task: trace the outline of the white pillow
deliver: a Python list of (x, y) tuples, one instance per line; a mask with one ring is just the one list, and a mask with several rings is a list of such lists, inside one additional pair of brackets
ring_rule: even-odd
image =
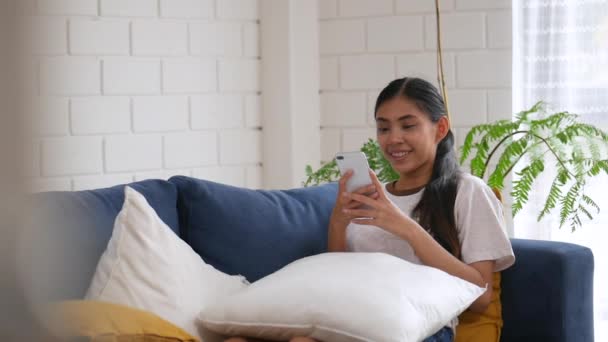
[(163, 222), (141, 194), (129, 187), (125, 187), (125, 202), (115, 221), (113, 233), (106, 250), (101, 257), (92, 281), (86, 295), (86, 299), (111, 302), (149, 311), (181, 327), (194, 336), (201, 338), (202, 333), (197, 330), (196, 318), (201, 309), (214, 299), (234, 292), (247, 286), (243, 277), (227, 275), (204, 263), (200, 257)]
[(295, 336), (309, 336), (322, 341), (340, 342), (345, 341), (419, 341), (439, 330), (468, 307), (485, 289), (434, 268), (413, 264), (393, 256), (381, 253), (328, 253), (301, 259), (233, 294), (223, 298), (203, 309), (199, 317), (201, 325), (217, 332), (235, 336), (247, 336), (275, 340), (287, 340)]

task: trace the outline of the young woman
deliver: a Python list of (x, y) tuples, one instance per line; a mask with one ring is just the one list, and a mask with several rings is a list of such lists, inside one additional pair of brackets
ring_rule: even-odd
[[(503, 270), (514, 263), (515, 258), (505, 230), (501, 204), (490, 189), (482, 180), (460, 170), (454, 149), (454, 137), (450, 129), (442, 97), (434, 86), (420, 78), (402, 78), (391, 82), (379, 95), (375, 109), (378, 142), (384, 155), (399, 174), (399, 180), (381, 185), (375, 174), (369, 171), (374, 184), (351, 193), (344, 191), (350, 173), (340, 179), (338, 199), (331, 217), (329, 231), (329, 251), (384, 252), (412, 262), (434, 267), (488, 289), (468, 308), (475, 312), (484, 312), (489, 305), (492, 294), (492, 273)], [(452, 341), (457, 320), (455, 316), (452, 322), (426, 341)], [(362, 209), (361, 205), (367, 205), (369, 209)]]
[[(420, 78), (403, 78), (392, 81), (379, 95), (375, 108), (377, 139), (384, 155), (400, 176), (398, 180), (387, 184), (381, 184), (374, 173), (370, 171), (373, 184), (350, 193), (346, 192), (346, 183), (352, 174), (348, 172), (340, 179), (338, 197), (330, 219), (328, 247), (330, 252), (384, 252), (412, 262), (437, 268), (487, 289), (468, 309), (482, 313), (489, 305), (492, 294), (492, 273), (502, 270), (514, 264), (514, 255), (505, 230), (501, 204), (490, 189), (482, 180), (459, 170), (454, 147), (454, 137), (450, 129), (442, 97), (434, 86)], [(453, 342), (457, 316), (451, 322), (424, 342)], [(297, 338), (296, 342), (312, 342), (311, 338)], [(230, 342), (242, 342), (242, 339), (231, 339)]]

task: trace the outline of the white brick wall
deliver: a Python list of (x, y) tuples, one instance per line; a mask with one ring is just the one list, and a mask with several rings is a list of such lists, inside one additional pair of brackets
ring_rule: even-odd
[(99, 0), (101, 16), (108, 17), (114, 16), (135, 17), (153, 17), (157, 16), (159, 12), (157, 0)]
[(204, 22), (190, 25), (190, 33), (192, 37), (190, 44), (191, 53), (195, 55), (214, 56), (238, 56), (242, 54), (243, 47), (242, 40), (242, 26), (240, 23), (220, 22)]
[(217, 17), (223, 19), (251, 20), (259, 19), (259, 6), (257, 0), (216, 0), (217, 12)]
[(133, 130), (137, 133), (172, 131), (182, 131), (188, 128), (188, 98), (184, 96), (164, 96), (160, 97), (154, 96), (149, 97), (137, 97), (133, 98)]
[(394, 56), (388, 55), (369, 55), (349, 55), (341, 56), (339, 60), (339, 71), (340, 77), (339, 79), (340, 87), (344, 89), (369, 89), (380, 88), (386, 85), (388, 81), (394, 79), (396, 75), (395, 68), (395, 60)]
[(334, 54), (360, 52), (365, 51), (365, 22), (358, 20), (344, 20), (340, 21), (326, 21), (320, 23), (320, 49), (327, 54)]
[(249, 130), (222, 130), (220, 133), (220, 164), (231, 165), (239, 164), (244, 162), (253, 164), (260, 160), (261, 160), (261, 146), (259, 143), (261, 136), (260, 132)]
[(124, 57), (126, 58), (108, 58), (103, 61), (103, 88), (104, 94), (111, 95), (134, 95), (159, 94), (161, 87), (161, 65), (160, 60), (154, 59), (147, 59)]
[(214, 2), (211, 0), (160, 0), (160, 10), (161, 16), (171, 18), (186, 18), (209, 19), (214, 18)]
[(220, 91), (244, 91), (255, 92), (260, 90), (260, 79), (259, 75), (260, 65), (259, 61), (255, 60), (226, 60), (219, 63), (219, 87)]
[(103, 171), (102, 166), (102, 137), (67, 137), (65, 138), (56, 138), (48, 139), (43, 142), (42, 155), (42, 175), (47, 176), (54, 176), (71, 175), (95, 173)]
[[(203, 129), (237, 128), (243, 126), (244, 110), (243, 100), (241, 96), (230, 94), (210, 94), (193, 97), (191, 97), (191, 127), (196, 130)], [(253, 127), (258, 126), (259, 122), (253, 125)]]
[(217, 68), (215, 60), (211, 59), (204, 60), (197, 58), (188, 59), (166, 60), (163, 64), (163, 89), (165, 93), (196, 93), (209, 92), (217, 90)]
[(142, 20), (131, 23), (132, 37), (132, 51), (134, 55), (151, 56), (185, 56), (188, 48), (188, 27), (186, 23), (176, 22), (168, 22), (158, 21)]
[[(260, 14), (258, 0), (39, 0), (30, 10), (38, 24), (32, 34), (36, 37), (29, 89), (47, 102), (31, 114), (39, 122), (32, 166), (35, 185), (42, 189), (87, 189), (125, 181), (184, 174), (252, 187), (261, 186), (261, 129), (262, 121), (260, 69)], [(428, 0), (319, 0), (321, 133), (322, 159), (329, 160), (338, 150), (357, 149), (369, 137), (374, 137), (373, 105), (379, 90), (392, 80), (406, 75), (419, 76), (436, 83), (434, 4)], [(471, 125), (510, 116), (511, 52), (510, 0), (442, 0), (445, 68), (455, 132), (459, 142)]]
[(129, 24), (123, 21), (101, 20), (86, 20), (76, 19), (69, 22), (69, 31), (70, 53), (74, 55), (129, 55)]
[(423, 49), (424, 41), (423, 36), (422, 17), (413, 17), (391, 16), (393, 17), (370, 18), (367, 22), (367, 43), (368, 51), (372, 52), (409, 51), (419, 51)]
[(75, 135), (90, 135), (120, 133), (127, 133), (131, 131), (131, 101), (129, 97), (107, 96), (100, 96), (96, 97), (81, 97), (72, 99), (70, 112), (71, 116), (71, 132)]
[[(375, 138), (373, 110), (378, 91), (396, 77), (415, 76), (424, 78), (436, 84), (437, 76), (434, 1), (425, 0), (319, 0), (320, 38), (321, 121), (322, 157), (324, 161), (330, 160), (338, 150), (357, 150), (367, 138)], [(511, 114), (511, 1), (501, 0), (441, 0), (444, 59), (444, 66), (454, 130), (460, 144), (470, 126), (490, 120), (509, 118)]]
[(109, 136), (105, 138), (104, 151), (104, 157), (105, 171), (110, 172), (128, 172), (134, 170), (148, 170), (161, 169), (163, 156), (162, 151), (162, 135), (119, 135), (115, 136)]
[(327, 93), (321, 95), (321, 109), (324, 114), (321, 123), (324, 127), (343, 126), (360, 126), (366, 124), (366, 112), (367, 100), (365, 92), (349, 92), (345, 93)]
[(101, 90), (101, 85), (100, 62), (96, 58), (72, 57), (53, 57), (42, 60), (40, 68), (40, 90), (43, 95), (62, 95), (66, 96), (73, 95), (92, 95), (99, 94)]
[(393, 0), (338, 0), (338, 12), (341, 17), (358, 17), (375, 16), (392, 14), (393, 10)]
[[(182, 168), (195, 167), (203, 165), (216, 165), (218, 161), (217, 136), (217, 132), (200, 132), (202, 133), (178, 134), (172, 134), (164, 137), (165, 159), (165, 168)], [(186, 146), (190, 148), (183, 148)]]
[(67, 98), (59, 97), (39, 97), (35, 103), (32, 103), (31, 116), (31, 127), (34, 134), (41, 136), (62, 136), (67, 135), (69, 127), (69, 103)]
[(178, 174), (192, 175), (249, 187), (261, 187), (261, 158), (260, 49), (258, 0), (37, 0), (29, 9), (34, 61), (31, 68), (32, 78), (31, 92), (38, 99), (32, 102), (30, 117), (35, 126), (36, 138), (32, 148), (31, 174), (34, 190), (78, 190), (102, 187), (149, 178), (166, 178)]
[(38, 0), (38, 9), (40, 13), (52, 15), (96, 15), (98, 7), (97, 0)]

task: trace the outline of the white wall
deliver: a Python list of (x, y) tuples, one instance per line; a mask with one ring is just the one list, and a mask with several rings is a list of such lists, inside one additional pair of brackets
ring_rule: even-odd
[(40, 0), (23, 2), (22, 6), (32, 15), (35, 56), (31, 62), (30, 92), (39, 95), (37, 110), (32, 110), (34, 122), (38, 123), (37, 139), (32, 149), (33, 157), (31, 172), (36, 190), (76, 190), (101, 187), (148, 178), (164, 178), (176, 174), (189, 175), (249, 187), (260, 187), (262, 174), (259, 27), (258, 1), (254, 0)]
[[(28, 0), (20, 3), (40, 23), (36, 42), (37, 55), (30, 68), (32, 91), (41, 95), (42, 103), (35, 117), (41, 128), (41, 136), (31, 149), (34, 155), (31, 171), (37, 190), (57, 190), (93, 188), (147, 178), (184, 174), (243, 186), (256, 187), (263, 185), (262, 156), (272, 152), (272, 146), (263, 152), (261, 96), (260, 8), (257, 0)], [(421, 76), (433, 81), (436, 77), (433, 0), (318, 0), (319, 14), (321, 159), (327, 161), (339, 150), (357, 150), (368, 137), (374, 137), (373, 107), (378, 91), (391, 80), (406, 75)], [(460, 144), (471, 125), (490, 120), (511, 117), (511, 1), (442, 0), (446, 73), (455, 133)]]
[[(393, 79), (405, 76), (419, 76), (437, 84), (434, 0), (320, 0), (321, 99), (322, 157), (325, 161), (330, 160), (337, 150), (358, 150), (364, 141), (375, 136), (373, 114), (373, 109), (378, 92)], [(442, 26), (445, 72), (454, 131), (460, 146), (467, 130), (473, 125), (491, 120), (511, 117), (511, 1), (461, 0), (445, 0), (440, 3), (442, 10)]]

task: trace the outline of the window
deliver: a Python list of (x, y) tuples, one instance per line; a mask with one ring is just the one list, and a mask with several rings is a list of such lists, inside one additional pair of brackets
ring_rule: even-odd
[[(553, 111), (565, 110), (580, 115), (582, 120), (604, 129), (608, 129), (608, 0), (514, 0), (513, 5), (513, 109), (518, 111), (528, 108), (540, 100), (547, 102)], [(575, 243), (589, 247), (593, 250), (595, 261), (594, 305), (595, 309), (595, 340), (608, 342), (608, 292), (599, 289), (608, 289), (608, 193), (608, 177), (604, 176), (587, 185), (587, 192), (603, 210), (594, 220), (585, 222), (583, 227), (572, 233), (568, 227), (558, 230), (559, 221), (555, 218), (549, 218), (537, 224), (536, 217), (545, 201), (550, 179), (549, 175), (535, 182), (535, 189), (526, 207), (514, 219), (515, 237), (548, 239)]]

